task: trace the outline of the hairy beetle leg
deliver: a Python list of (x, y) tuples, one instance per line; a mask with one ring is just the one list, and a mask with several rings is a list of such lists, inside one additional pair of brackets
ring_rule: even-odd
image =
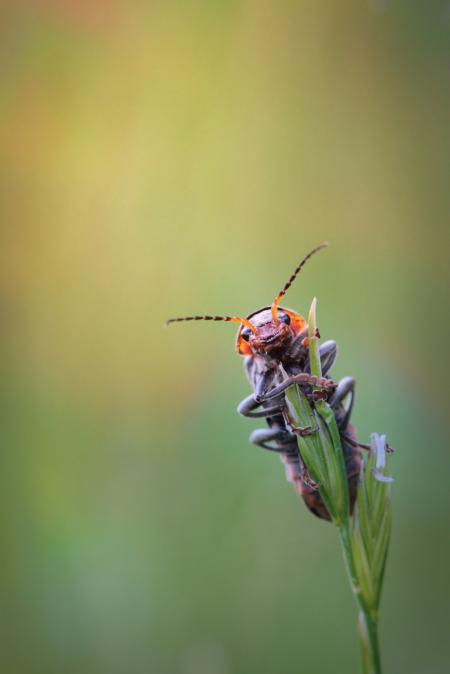
[(306, 397), (310, 400), (314, 401), (314, 402), (322, 400), (328, 400), (329, 396), (329, 392), (323, 389), (321, 390), (313, 391), (312, 393), (308, 394), (306, 394)]
[(321, 377), (317, 377), (307, 373), (301, 373), (287, 377), (281, 384), (269, 391), (254, 398), (259, 402), (264, 402), (278, 396), (293, 384), (297, 384), (301, 386), (317, 386), (325, 391), (330, 392), (336, 388), (336, 383), (332, 380)]
[(301, 437), (306, 437), (318, 432), (320, 427), (316, 426), (313, 428), (314, 427), (308, 426), (302, 427), (298, 427), (291, 425), (290, 426), (292, 432)]
[(350, 445), (355, 448), (360, 448), (365, 450), (370, 451), (371, 447), (370, 445), (363, 443), (360, 442), (356, 440), (346, 433), (342, 431), (341, 435), (342, 439), (344, 439), (346, 443)]
[(315, 491), (317, 491), (320, 487), (320, 483), (314, 481), (310, 476), (304, 464), (302, 464), (302, 469), (301, 478), (304, 484), (311, 489)]
[(342, 404), (346, 397), (349, 395), (351, 396), (349, 405), (342, 420), (340, 420), (339, 425), (341, 431), (345, 431), (348, 426), (353, 407), (355, 396), (355, 379), (351, 377), (345, 377), (338, 382), (336, 389), (328, 401), (331, 407), (335, 408)]
[[(279, 428), (269, 428), (267, 429), (257, 429), (251, 433), (249, 440), (251, 443), (270, 451), (285, 453), (289, 452), (291, 449), (297, 451), (296, 441), (285, 429)], [(279, 444), (268, 444), (276, 442)], [(293, 439), (295, 443), (294, 446)]]
[(290, 414), (286, 408), (283, 413), (284, 418), (285, 422), (290, 429), (293, 433), (302, 437), (306, 437), (314, 434), (319, 431), (319, 427), (317, 425), (313, 427), (309, 425), (302, 427), (296, 426), (293, 422)]
[[(346, 433), (344, 432), (340, 434), (344, 440), (353, 447), (363, 449), (369, 451), (372, 449), (371, 445), (364, 443), (362, 443), (356, 440)], [(385, 447), (386, 453), (394, 453), (395, 449), (386, 443)]]
[[(311, 489), (316, 490), (321, 486), (311, 478), (300, 456), (295, 438), (283, 429), (277, 428), (267, 429), (256, 429), (250, 436), (249, 440), (254, 444), (264, 449), (275, 452), (280, 454), (286, 469), (286, 477), (289, 482), (295, 482), (297, 490), (299, 494), (303, 494), (302, 484)], [(299, 431), (305, 431), (307, 435), (316, 432), (318, 428), (312, 429), (308, 427), (296, 429)]]
[[(238, 413), (245, 417), (256, 418), (263, 418), (274, 415), (280, 414), (282, 411), (282, 406), (274, 404), (274, 405), (268, 408), (262, 408), (261, 407), (261, 403), (256, 400), (254, 394), (251, 394), (240, 402), (237, 408)], [(253, 411), (259, 408), (261, 408), (259, 411)]]
[[(319, 346), (319, 353), (321, 364), (322, 374), (326, 375), (332, 366), (336, 358), (337, 352), (337, 343), (333, 340), (328, 340)], [(308, 356), (308, 365), (309, 363), (309, 354)], [(309, 364), (308, 367), (309, 370)]]

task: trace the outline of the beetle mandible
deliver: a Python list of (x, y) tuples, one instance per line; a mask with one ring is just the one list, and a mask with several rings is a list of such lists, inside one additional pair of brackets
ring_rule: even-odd
[(285, 408), (285, 391), (293, 384), (297, 384), (308, 398), (320, 397), (327, 400), (334, 412), (340, 435), (345, 459), (351, 511), (355, 502), (360, 465), (360, 445), (355, 438), (355, 430), (350, 421), (355, 395), (355, 380), (348, 376), (336, 383), (328, 376), (337, 354), (337, 343), (332, 340), (324, 342), (319, 349), (323, 377), (317, 378), (311, 374), (309, 359), (308, 325), (305, 319), (295, 311), (280, 306), (280, 302), (306, 262), (318, 251), (329, 245), (323, 242), (303, 257), (288, 280), (271, 305), (254, 312), (246, 317), (202, 315), (172, 318), (166, 321), (166, 325), (180, 321), (226, 321), (240, 324), (236, 342), (237, 352), (244, 357), (244, 368), (253, 392), (238, 405), (238, 411), (241, 415), (252, 418), (265, 418), (269, 427), (253, 431), (249, 438), (252, 443), (267, 450), (278, 453), (285, 466), (287, 480), (293, 483), (298, 494), (302, 496), (309, 510), (319, 517), (329, 521), (330, 517), (319, 492), (319, 486), (310, 479), (299, 450), (296, 434), (303, 435), (314, 433), (316, 429), (308, 427), (300, 429), (291, 427)]

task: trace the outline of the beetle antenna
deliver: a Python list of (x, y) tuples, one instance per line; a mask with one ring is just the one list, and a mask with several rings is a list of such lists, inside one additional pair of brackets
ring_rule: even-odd
[(306, 262), (317, 252), (324, 248), (329, 246), (328, 242), (323, 242), (318, 246), (313, 249), (301, 260), (289, 279), (283, 288), (279, 293), (273, 303), (271, 309), (273, 318), (276, 323), (280, 322), (279, 321), (277, 308), (279, 304), (289, 288)]
[(195, 315), (197, 316), (191, 316), (171, 318), (165, 321), (166, 326), (174, 322), (187, 321), (198, 321), (202, 320), (209, 321), (222, 321), (229, 322), (240, 323), (247, 327), (254, 333), (256, 333), (255, 327), (247, 320), (239, 317), (219, 316), (213, 316), (207, 315), (201, 316)]

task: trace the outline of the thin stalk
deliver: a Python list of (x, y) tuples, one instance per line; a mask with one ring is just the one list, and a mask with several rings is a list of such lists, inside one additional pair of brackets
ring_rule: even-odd
[[(386, 473), (386, 447), (385, 436), (372, 435), (372, 442), (367, 459), (361, 461), (357, 499), (350, 515), (349, 488), (345, 459), (335, 413), (326, 401), (319, 398), (311, 407), (310, 402), (298, 386), (294, 385), (286, 392), (287, 414), (294, 427), (314, 427), (318, 431), (308, 436), (298, 436), (299, 452), (309, 474), (319, 486), (320, 495), (334, 524), (338, 530), (350, 584), (358, 606), (358, 636), (360, 642), (364, 674), (381, 674), (381, 663), (378, 636), (378, 608), (389, 541), (391, 516), (390, 487), (392, 480)], [(310, 372), (317, 377), (322, 377), (316, 322), (316, 302), (314, 298), (309, 315), (309, 338)], [(321, 390), (313, 386), (313, 390)]]
[(358, 623), (358, 632), (362, 656), (363, 668), (364, 674), (381, 674), (381, 663), (378, 636), (378, 615), (371, 612), (363, 596), (359, 585), (353, 553), (352, 540), (349, 520), (339, 528), (339, 534), (342, 546), (344, 559), (353, 593), (357, 602), (359, 608)]

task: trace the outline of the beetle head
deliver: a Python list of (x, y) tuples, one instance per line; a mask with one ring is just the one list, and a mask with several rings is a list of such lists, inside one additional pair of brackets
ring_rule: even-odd
[(239, 329), (236, 344), (238, 353), (245, 356), (259, 355), (271, 358), (289, 349), (290, 342), (306, 328), (306, 321), (298, 314), (289, 309), (279, 308), (276, 322), (273, 318), (271, 307), (266, 307), (248, 316), (246, 321), (252, 324), (253, 331), (245, 324)]

